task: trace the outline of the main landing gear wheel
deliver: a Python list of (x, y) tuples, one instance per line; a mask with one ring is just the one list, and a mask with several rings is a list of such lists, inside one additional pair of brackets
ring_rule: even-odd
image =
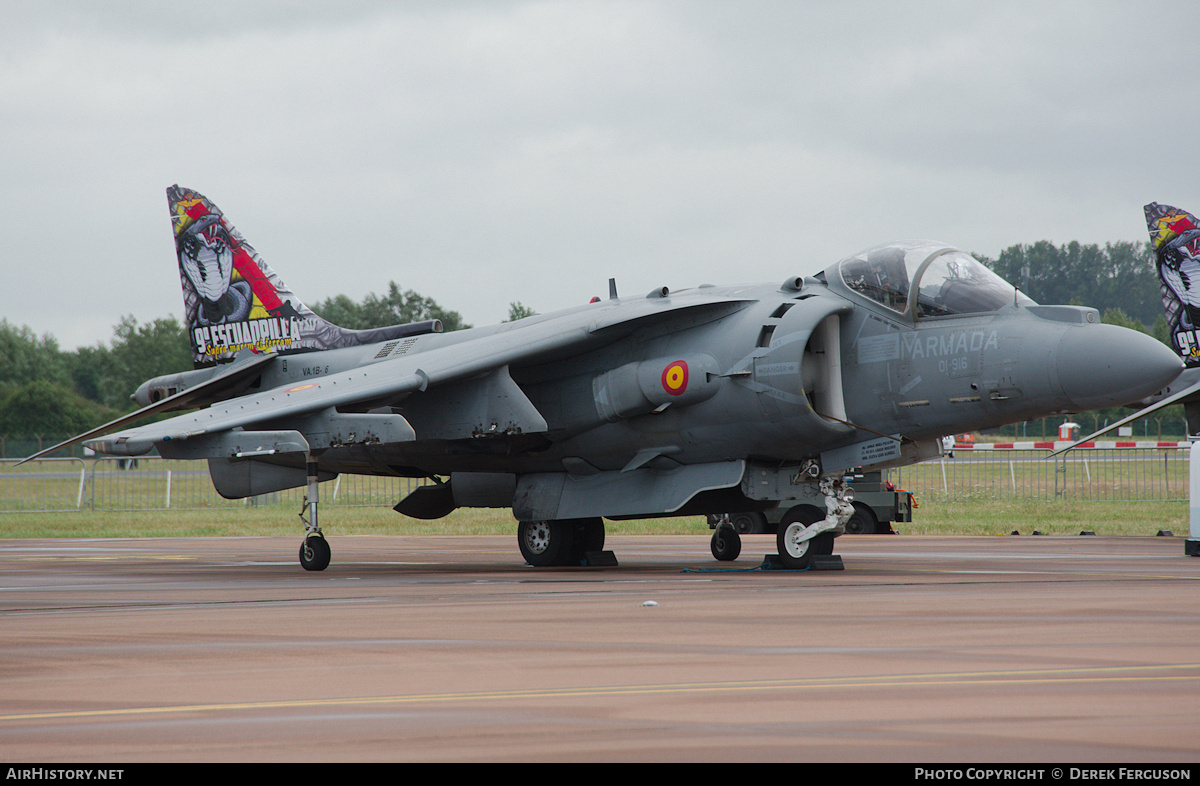
[(329, 565), (331, 558), (331, 549), (324, 537), (319, 535), (309, 535), (304, 541), (299, 551), (299, 560), (304, 569), (310, 571), (322, 571)]
[(588, 552), (603, 552), (605, 535), (603, 520), (598, 518), (579, 519), (574, 522), (574, 540), (570, 564), (577, 564), (583, 562)]
[(862, 503), (852, 502), (855, 511), (854, 514), (845, 525), (845, 534), (875, 534), (878, 530), (878, 519), (870, 508)]
[(588, 519), (521, 521), (518, 526), (518, 538), (521, 554), (528, 564), (538, 567), (577, 565), (582, 563), (587, 552), (603, 551), (605, 533), (602, 518), (586, 518)]
[(736, 529), (728, 525), (721, 525), (715, 530), (710, 543), (710, 548), (714, 557), (720, 561), (733, 561), (740, 555), (741, 547), (741, 539)]
[(832, 533), (827, 532), (810, 539), (800, 539), (800, 535), (810, 526), (825, 519), (824, 515), (815, 507), (803, 505), (792, 508), (781, 521), (777, 534), (777, 549), (781, 561), (788, 569), (803, 570), (811, 566), (814, 556), (827, 556), (833, 553), (834, 537)]
[(730, 522), (738, 534), (747, 534), (768, 532), (766, 515), (761, 512), (753, 511), (730, 514)]
[(518, 527), (518, 538), (521, 554), (529, 564), (538, 567), (556, 565), (562, 551), (566, 533), (561, 527), (556, 526), (557, 522), (542, 520), (537, 521), (520, 521)]

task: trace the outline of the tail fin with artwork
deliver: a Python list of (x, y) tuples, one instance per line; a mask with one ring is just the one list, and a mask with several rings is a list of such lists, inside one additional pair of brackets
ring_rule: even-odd
[(1144, 208), (1147, 225), (1155, 253), (1157, 269), (1168, 328), (1173, 344), (1188, 368), (1200, 367), (1200, 222), (1191, 214), (1177, 208), (1152, 202)]
[(410, 335), (441, 331), (441, 323), (435, 320), (368, 330), (348, 330), (320, 318), (299, 300), (209, 199), (194, 191), (176, 185), (167, 189), (185, 308), (185, 318), (196, 369), (228, 361), (243, 353), (288, 354), (376, 343)]
[(1200, 433), (1200, 392), (1185, 393), (1200, 384), (1200, 220), (1185, 210), (1152, 202), (1143, 208), (1155, 256), (1155, 263), (1171, 342), (1185, 364), (1184, 370), (1170, 386), (1153, 398), (1160, 407), (1164, 399), (1183, 403), (1190, 435)]

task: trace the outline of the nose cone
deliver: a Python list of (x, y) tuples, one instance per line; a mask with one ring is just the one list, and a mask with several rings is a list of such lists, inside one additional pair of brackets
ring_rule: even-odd
[(1143, 398), (1162, 389), (1181, 372), (1182, 362), (1173, 351), (1151, 336), (1130, 329), (1102, 324), (1073, 327), (1065, 332), (1056, 351), (1056, 370), (1059, 383), (1065, 395), (1078, 411), (1124, 405)]

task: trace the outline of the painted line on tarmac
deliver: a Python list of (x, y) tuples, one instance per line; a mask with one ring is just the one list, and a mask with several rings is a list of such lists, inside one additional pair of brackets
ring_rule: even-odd
[[(0, 715), (0, 724), (34, 720), (68, 720), (282, 709), (497, 701), (508, 700), (692, 693), (715, 693), (846, 688), (911, 687), (922, 688), (991, 685), (1034, 685), (1096, 683), (1200, 681), (1200, 663), (1149, 666), (1091, 667), (970, 672), (820, 678), (812, 679), (659, 684), (579, 688), (528, 689), (358, 697), (241, 702), (8, 714)], [(1189, 675), (1164, 672), (1194, 671)]]

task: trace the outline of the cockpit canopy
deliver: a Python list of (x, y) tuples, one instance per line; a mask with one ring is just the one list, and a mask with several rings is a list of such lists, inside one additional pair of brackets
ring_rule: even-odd
[(992, 312), (1011, 304), (1031, 305), (1035, 303), (967, 253), (934, 241), (918, 240), (891, 243), (866, 250), (840, 261), (836, 266), (845, 286), (893, 310), (917, 318), (927, 318)]

